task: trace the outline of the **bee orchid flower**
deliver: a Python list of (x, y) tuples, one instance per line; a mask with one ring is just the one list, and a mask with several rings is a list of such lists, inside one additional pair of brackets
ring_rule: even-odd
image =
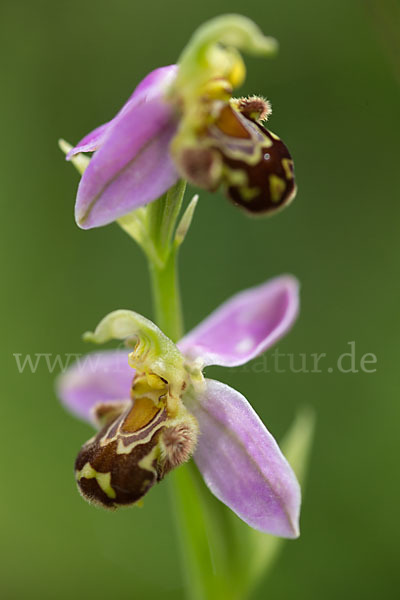
[(175, 345), (149, 320), (129, 310), (115, 311), (104, 318), (93, 333), (86, 334), (86, 339), (99, 343), (113, 339), (124, 340), (129, 349), (92, 353), (68, 369), (58, 380), (58, 394), (67, 408), (79, 417), (97, 426), (100, 431), (80, 449), (75, 466), (76, 479), (81, 495), (91, 502), (111, 509), (138, 502), (154, 484), (162, 479), (166, 473), (193, 457), (210, 491), (254, 529), (292, 539), (299, 535), (300, 488), (293, 472), (274, 439), (243, 395), (226, 384), (203, 377), (202, 370), (209, 365), (235, 366), (243, 365), (266, 350), (286, 333), (295, 321), (298, 311), (298, 283), (292, 276), (282, 276), (254, 288), (241, 292), (226, 302)]
[(67, 155), (68, 160), (78, 153), (94, 153), (79, 183), (74, 216), (79, 226), (85, 229), (105, 225), (160, 197), (181, 178), (207, 190), (214, 191), (221, 186), (230, 200), (251, 214), (269, 214), (287, 205), (294, 197), (296, 190), (291, 155), (279, 137), (266, 129), (264, 123), (271, 111), (269, 103), (260, 97), (232, 98), (233, 91), (245, 79), (245, 67), (238, 49), (254, 54), (273, 54), (276, 48), (276, 40), (265, 36), (253, 22), (243, 16), (229, 15), (211, 20), (198, 29), (183, 52), (177, 64), (156, 69), (145, 77), (116, 116), (84, 137)]

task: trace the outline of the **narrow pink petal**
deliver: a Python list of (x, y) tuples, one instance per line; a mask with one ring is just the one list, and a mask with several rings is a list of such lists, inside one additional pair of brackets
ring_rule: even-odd
[(92, 152), (96, 150), (101, 146), (110, 123), (105, 123), (94, 130), (85, 136), (74, 148), (70, 150), (66, 156), (66, 160), (70, 160), (73, 156), (79, 153)]
[(108, 130), (112, 127), (125, 112), (129, 108), (131, 101), (139, 96), (143, 102), (148, 100), (166, 90), (175, 77), (177, 72), (177, 65), (170, 65), (168, 66), (159, 68), (152, 71), (140, 82), (126, 103), (112, 120), (98, 127), (87, 135), (67, 154), (66, 159), (69, 160), (78, 153), (83, 152), (92, 152), (100, 148), (104, 140)]
[(299, 307), (299, 286), (297, 280), (291, 276), (285, 275), (266, 282), (259, 286), (244, 291), (232, 297), (183, 338), (178, 345), (181, 351), (191, 359), (201, 358), (205, 365), (237, 366), (245, 363), (263, 352), (279, 340), (292, 326), (297, 316)]
[(173, 108), (158, 96), (143, 103), (138, 96), (136, 101), (132, 101), (129, 107), (108, 132), (102, 146), (92, 158), (80, 181), (75, 209), (75, 217), (79, 226), (85, 229), (105, 225), (160, 196), (177, 181), (178, 176), (169, 153), (169, 145), (176, 131), (176, 120)]
[(196, 463), (212, 493), (236, 513), (242, 520), (255, 529), (282, 537), (294, 538), (299, 536), (299, 516), (301, 499), (300, 488), (294, 473), (279, 448), (276, 442), (245, 398), (237, 391), (222, 383), (211, 380), (206, 380), (207, 389), (194, 400), (188, 401), (188, 408), (198, 419), (200, 430), (199, 442), (194, 457)]
[(129, 400), (131, 386), (135, 371), (128, 365), (128, 351), (113, 350), (91, 353), (81, 358), (57, 379), (57, 392), (62, 402), (69, 410), (80, 418), (91, 423), (94, 422), (92, 411), (96, 404), (104, 402), (119, 402)]

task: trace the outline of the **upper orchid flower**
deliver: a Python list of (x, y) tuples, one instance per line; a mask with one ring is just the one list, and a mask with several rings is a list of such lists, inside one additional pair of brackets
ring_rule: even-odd
[(295, 320), (298, 309), (298, 288), (296, 280), (285, 275), (234, 296), (180, 341), (176, 346), (150, 321), (131, 311), (121, 310), (107, 315), (92, 334), (86, 334), (86, 338), (99, 343), (114, 339), (124, 340), (132, 351), (108, 351), (89, 355), (84, 362), (75, 364), (59, 380), (59, 394), (65, 405), (80, 417), (101, 427), (100, 432), (83, 446), (76, 460), (76, 477), (81, 494), (88, 500), (109, 508), (135, 503), (170, 470), (184, 462), (192, 455), (211, 492), (253, 528), (284, 537), (297, 537), (300, 502), (300, 489), (294, 474), (275, 441), (244, 397), (228, 385), (202, 377), (202, 369), (208, 365), (237, 366), (245, 363), (263, 352), (287, 332)]
[(265, 37), (252, 21), (236, 14), (213, 19), (199, 28), (175, 65), (159, 68), (147, 75), (115, 117), (86, 136), (68, 153), (68, 159), (81, 152), (95, 152), (81, 179), (76, 200), (75, 214), (78, 225), (85, 229), (107, 224), (160, 197), (180, 178), (214, 192), (221, 184), (230, 199), (252, 213), (269, 213), (283, 207), (293, 199), (296, 189), (293, 172), (293, 162), (287, 148), (277, 136), (265, 129), (262, 123), (271, 112), (269, 103), (259, 97), (232, 99), (232, 91), (244, 81), (245, 69), (238, 48), (254, 54), (273, 54), (277, 45), (273, 38)]

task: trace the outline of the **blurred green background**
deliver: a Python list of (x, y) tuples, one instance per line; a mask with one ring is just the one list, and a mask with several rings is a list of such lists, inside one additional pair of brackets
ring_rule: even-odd
[[(250, 220), (221, 196), (201, 193), (201, 201), (180, 261), (187, 327), (191, 327), (232, 293), (283, 272), (293, 272), (302, 282), (302, 314), (292, 333), (278, 344), (284, 353), (328, 353), (323, 373), (256, 373), (250, 369), (215, 369), (208, 371), (245, 393), (277, 438), (285, 433), (300, 406), (313, 405), (317, 414), (317, 428), (303, 508), (301, 539), (288, 543), (270, 577), (259, 586), (257, 598), (394, 598), (399, 587), (399, 373), (400, 356), (399, 291), (398, 89), (396, 85), (396, 59), (391, 36), (394, 3), (341, 0), (266, 1), (138, 2), (124, 0), (2, 1), (0, 10), (2, 79), (0, 99), (2, 234), (0, 238), (3, 280), (2, 304), (2, 404), (0, 593), (3, 599), (140, 598), (184, 598), (166, 480), (150, 493), (143, 508), (109, 514), (88, 506), (76, 493), (72, 465), (79, 447), (92, 434), (89, 428), (64, 412), (53, 392), (53, 376), (42, 364), (35, 373), (18, 373), (13, 353), (72, 353), (90, 350), (79, 337), (109, 311), (124, 306), (151, 316), (148, 280), (143, 255), (115, 225), (83, 233), (74, 225), (73, 207), (78, 175), (56, 148), (61, 135), (73, 143), (117, 111), (138, 81), (152, 68), (174, 62), (194, 29), (207, 18), (226, 12), (240, 12), (254, 19), (266, 33), (277, 36), (282, 47), (276, 60), (248, 59), (248, 78), (240, 93), (264, 93), (275, 108), (269, 126), (287, 142), (295, 159), (299, 191), (295, 204), (271, 220)], [(354, 339), (357, 359), (369, 352), (378, 356), (375, 374), (327, 372)]]

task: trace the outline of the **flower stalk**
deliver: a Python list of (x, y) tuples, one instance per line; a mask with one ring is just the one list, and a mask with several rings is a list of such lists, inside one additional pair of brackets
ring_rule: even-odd
[[(216, 566), (213, 554), (212, 542), (209, 538), (209, 509), (207, 509), (207, 499), (214, 503), (220, 504), (212, 498), (197, 474), (195, 465), (191, 461), (172, 472), (169, 478), (172, 504), (180, 547), (186, 593), (188, 600), (217, 600), (223, 597), (234, 598), (228, 582), (229, 578), (215, 572)], [(151, 205), (153, 211), (150, 217), (153, 240), (160, 240), (159, 248), (167, 259), (161, 264), (148, 256), (148, 260), (156, 324), (175, 342), (182, 338), (184, 332), (178, 268), (178, 249), (184, 235), (179, 235), (180, 223), (177, 229), (177, 235), (173, 236), (173, 232), (181, 207), (186, 186), (178, 183), (171, 192)], [(188, 228), (191, 218), (189, 204), (189, 215)], [(180, 222), (185, 220), (186, 211)], [(225, 511), (221, 504), (220, 511)]]
[(179, 340), (183, 334), (183, 319), (177, 269), (178, 269), (178, 248), (171, 248), (166, 261), (161, 265), (155, 262), (149, 256), (148, 261), (150, 275), (155, 316), (155, 321), (162, 331), (175, 342)]

